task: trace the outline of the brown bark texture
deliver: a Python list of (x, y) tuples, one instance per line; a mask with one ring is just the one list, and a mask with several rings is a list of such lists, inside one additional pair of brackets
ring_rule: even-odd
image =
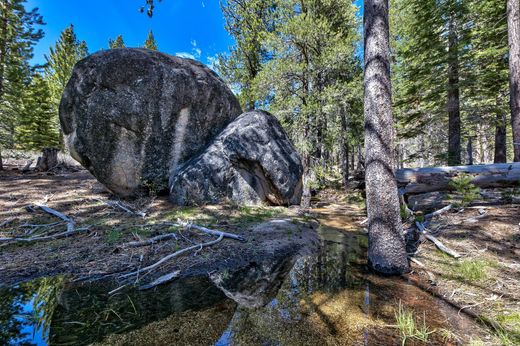
[(518, 0), (507, 0), (508, 41), (509, 43), (509, 63), (510, 85), (510, 103), (514, 154), (514, 162), (520, 162), (520, 4)]

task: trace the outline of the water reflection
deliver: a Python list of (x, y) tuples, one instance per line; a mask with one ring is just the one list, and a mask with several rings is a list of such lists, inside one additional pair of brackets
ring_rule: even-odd
[[(341, 232), (332, 228), (319, 228), (320, 245), (311, 256), (293, 257), (288, 254), (282, 254), (245, 267), (218, 273), (218, 283), (228, 295), (241, 302), (247, 292), (247, 301), (268, 303), (262, 307), (251, 308), (252, 304), (241, 305), (226, 297), (222, 291), (214, 285), (215, 277), (195, 277), (182, 279), (150, 291), (127, 290), (108, 296), (115, 284), (107, 282), (77, 285), (65, 282), (63, 278), (48, 278), (6, 289), (0, 290), (0, 345), (81, 345), (95, 343), (102, 345), (270, 345), (383, 345), (400, 344), (398, 331), (388, 326), (394, 323), (395, 306), (401, 301), (425, 317), (432, 328), (449, 328), (458, 313), (400, 278), (383, 278), (371, 275), (366, 269), (367, 234), (355, 231)], [(445, 344), (445, 340), (432, 337), (428, 344)], [(468, 327), (459, 325), (458, 330)]]
[(50, 324), (55, 309), (58, 303), (58, 299), (64, 280), (60, 277), (41, 279), (0, 290), (0, 345), (46, 345), (48, 341)]

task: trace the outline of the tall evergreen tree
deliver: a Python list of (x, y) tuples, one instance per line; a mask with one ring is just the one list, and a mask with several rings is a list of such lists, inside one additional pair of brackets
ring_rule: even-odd
[(109, 49), (124, 48), (125, 48), (125, 44), (122, 35), (118, 35), (115, 40), (109, 39)]
[(158, 50), (158, 46), (155, 40), (152, 30), (150, 30), (148, 34), (147, 38), (144, 44), (144, 48), (146, 48), (152, 50)]
[(25, 0), (0, 1), (0, 161), (2, 148), (12, 148), (14, 144), (15, 126), (20, 113), (23, 95), (23, 89), (30, 79), (31, 70), (29, 62), (33, 55), (33, 47), (44, 35), (39, 26), (44, 25), (43, 19), (36, 8), (30, 11), (25, 10)]
[(57, 147), (60, 143), (60, 135), (55, 123), (55, 105), (52, 99), (52, 94), (48, 84), (41, 75), (36, 74), (28, 87), (25, 91), (23, 109), (19, 117), (15, 131), (16, 147), (23, 150), (40, 150), (46, 147)]
[(273, 12), (276, 7), (276, 1), (270, 0), (221, 0), (220, 3), (223, 14), (226, 21), (225, 28), (233, 37), (236, 43), (230, 48), (230, 55), (219, 55), (218, 71), (224, 78), (232, 83), (235, 89), (239, 90), (239, 99), (244, 110), (251, 110), (255, 108), (256, 95), (254, 95), (253, 86), (253, 81), (261, 70), (262, 66), (269, 58), (268, 54), (263, 44), (266, 34), (274, 30), (274, 14)]
[[(61, 96), (66, 85), (71, 76), (74, 65), (80, 60), (88, 55), (88, 49), (85, 41), (79, 41), (75, 33), (72, 24), (61, 32), (60, 36), (54, 47), (50, 47), (49, 54), (44, 56), (47, 62), (45, 69), (45, 80), (47, 81), (53, 106), (54, 117), (51, 118), (51, 124), (61, 133), (59, 122), (59, 118), (58, 109)], [(60, 135), (60, 147), (64, 146)]]
[(518, 0), (507, 0), (508, 35), (509, 47), (509, 60), (510, 92), (510, 103), (511, 117), (514, 151), (514, 162), (520, 162), (520, 4)]
[(364, 99), (365, 123), (366, 171), (365, 177), (369, 235), (369, 244), (368, 255), (370, 264), (375, 270), (387, 274), (398, 274), (406, 272), (409, 268), (403, 235), (396, 181), (394, 177), (394, 154), (393, 150), (394, 128), (392, 113), (390, 65), (389, 26), (388, 0), (364, 0), (364, 34), (365, 94)]

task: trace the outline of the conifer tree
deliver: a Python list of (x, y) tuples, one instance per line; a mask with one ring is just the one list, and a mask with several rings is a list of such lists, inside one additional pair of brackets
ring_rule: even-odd
[(510, 105), (512, 129), (514, 150), (514, 162), (520, 162), (520, 4), (518, 0), (507, 0), (508, 35), (509, 43), (509, 60), (510, 92)]
[[(76, 62), (87, 56), (88, 52), (87, 46), (85, 41), (79, 41), (74, 31), (72, 24), (61, 32), (60, 36), (54, 47), (50, 47), (49, 54), (44, 56), (47, 62), (45, 69), (45, 79), (48, 84), (54, 112), (54, 117), (50, 118), (52, 124), (58, 132), (60, 130), (58, 109), (62, 93), (72, 73), (73, 68)], [(60, 135), (60, 147), (64, 146)]]
[(153, 34), (152, 30), (150, 30), (148, 34), (147, 38), (144, 44), (144, 48), (146, 48), (152, 50), (158, 50), (158, 47)]
[(122, 35), (118, 35), (115, 40), (109, 39), (109, 48), (112, 49), (120, 48), (124, 48), (126, 47)]
[(36, 8), (28, 12), (25, 8), (25, 0), (0, 1), (0, 162), (2, 148), (10, 148), (14, 147), (15, 128), (21, 109), (24, 88), (30, 78), (31, 70), (29, 62), (33, 55), (33, 47), (44, 35), (39, 26), (44, 25), (43, 19)]
[(15, 131), (16, 147), (23, 150), (40, 150), (46, 147), (57, 147), (60, 143), (60, 135), (58, 130), (54, 123), (55, 121), (55, 109), (48, 83), (44, 79), (41, 75), (37, 74), (32, 78), (31, 83), (25, 91), (23, 109), (19, 117)]
[(369, 264), (377, 271), (387, 274), (400, 274), (407, 271), (409, 267), (403, 234), (396, 181), (394, 175), (394, 155), (393, 151), (394, 129), (392, 112), (390, 68), (389, 23), (388, 0), (365, 0), (364, 25), (364, 39), (365, 91), (364, 102), (365, 122), (366, 166), (366, 191), (369, 237), (369, 245), (368, 254)]

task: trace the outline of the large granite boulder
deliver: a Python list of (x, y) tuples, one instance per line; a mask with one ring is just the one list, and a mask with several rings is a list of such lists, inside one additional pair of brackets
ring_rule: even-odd
[(197, 155), (233, 120), (242, 112), (237, 99), (221, 79), (212, 71), (198, 62), (144, 49), (117, 49), (100, 51), (78, 62), (74, 68), (72, 76), (65, 89), (60, 106), (60, 121), (71, 155), (85, 167), (112, 192), (123, 197), (135, 195), (144, 188), (167, 191), (169, 176), (187, 160)]
[(174, 203), (182, 205), (190, 205), (208, 203), (215, 203), (230, 200), (243, 204), (259, 204), (284, 205), (299, 204), (302, 192), (302, 178), (303, 168), (299, 155), (279, 123), (275, 117), (265, 112), (259, 111), (253, 111), (242, 114), (234, 121), (228, 125), (202, 154), (185, 163), (170, 179), (170, 198)]

